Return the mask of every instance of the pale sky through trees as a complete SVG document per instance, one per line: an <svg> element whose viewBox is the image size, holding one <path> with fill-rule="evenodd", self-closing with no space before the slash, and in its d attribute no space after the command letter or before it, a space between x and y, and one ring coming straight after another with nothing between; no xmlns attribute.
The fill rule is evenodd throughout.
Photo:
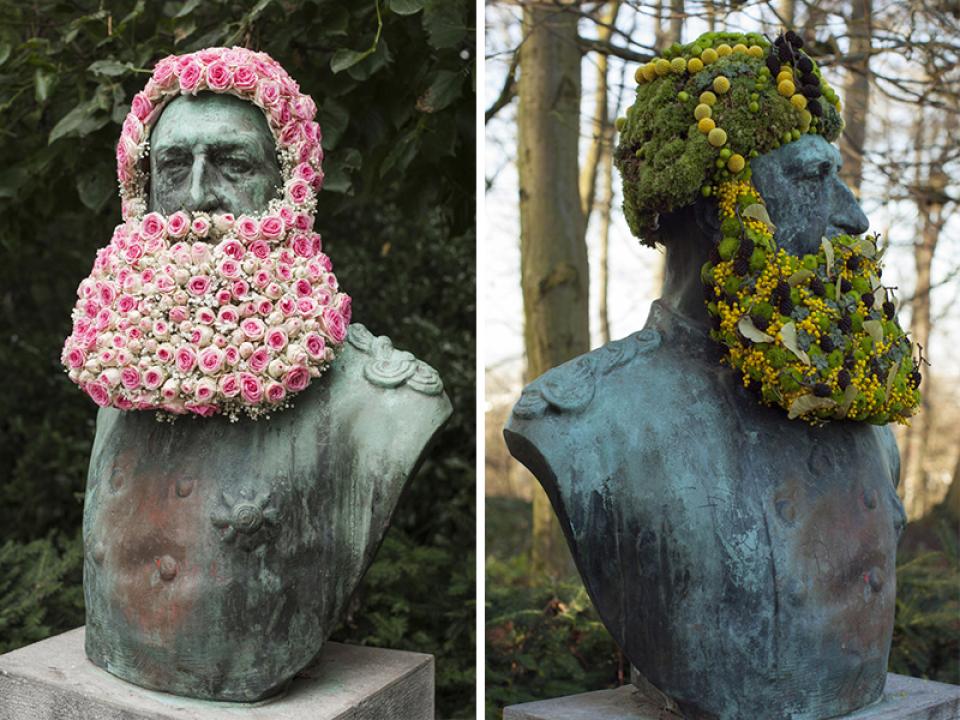
<svg viewBox="0 0 960 720"><path fill-rule="evenodd" d="M486 280L478 289L486 320L485 366L519 365L523 355L523 318L520 277L518 192L516 166L516 102L512 102L487 123L485 147L486 207L486 235L480 239ZM871 223L871 229L889 238L891 246L886 256L884 284L898 286L897 297L900 301L911 296L915 274L912 245L917 229L917 210L912 200L888 200L903 190L892 186L884 175L911 172L897 166L914 161L913 127L917 106L893 101L875 88L868 117L862 205ZM643 247L629 231L620 208L622 196L618 175L615 171L613 220L610 238L610 272L609 319L614 340L643 327L651 301L659 295L655 284L662 251ZM939 376L960 376L960 216L955 206L942 232L933 265L934 289L931 294L933 330L927 353L934 364L931 372ZM519 6L495 3L486 6L486 85L482 105L487 109L499 95L513 51L521 41ZM621 116L635 95L634 63L610 57L609 78L611 117ZM746 3L741 11L718 19L717 30L762 31L772 38L778 29L766 4ZM583 161L590 136L596 78L594 53L587 53L582 64L583 97L581 106L580 157ZM652 45L654 34L653 8L623 5L616 26L625 33L636 23L632 36L642 47ZM587 235L591 267L591 332L593 348L600 344L597 291L598 215L593 213ZM914 70L897 53L887 52L872 57L871 68L874 75L902 76ZM683 42L689 42L708 29L704 20L689 16L684 25ZM843 99L843 74L840 68L827 66L822 71ZM845 27L836 15L826 17L843 50L846 46ZM597 36L590 20L582 20L581 37ZM959 195L956 172L949 173L953 196ZM909 326L909 310L904 307L900 322ZM691 14L703 9L701 4L687 3ZM881 80L888 93L898 91L892 83ZM875 6L875 16L895 5ZM626 44L622 35L613 39L621 47ZM622 87L621 107L613 107ZM956 171L960 158L954 157L952 169ZM489 387L488 398L499 388ZM806 10L797 9L802 20Z"/></svg>

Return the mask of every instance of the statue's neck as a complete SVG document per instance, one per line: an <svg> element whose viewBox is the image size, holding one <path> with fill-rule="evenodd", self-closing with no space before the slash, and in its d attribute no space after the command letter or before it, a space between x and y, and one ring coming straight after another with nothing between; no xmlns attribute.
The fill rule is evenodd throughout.
<svg viewBox="0 0 960 720"><path fill-rule="evenodd" d="M700 232L689 232L674 235L666 252L664 279L661 298L661 302L673 311L683 316L695 326L702 326L704 335L708 332L709 320L705 305L700 272L702 266L709 258L712 242Z"/></svg>

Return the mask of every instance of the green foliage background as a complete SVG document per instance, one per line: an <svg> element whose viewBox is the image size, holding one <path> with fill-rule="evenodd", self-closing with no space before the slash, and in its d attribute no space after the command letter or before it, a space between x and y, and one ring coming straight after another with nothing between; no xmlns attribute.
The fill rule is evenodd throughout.
<svg viewBox="0 0 960 720"><path fill-rule="evenodd" d="M326 185L319 198L317 225L342 284L354 298L355 318L439 369L456 412L398 509L393 525L336 638L436 654L439 717L472 717L474 685L474 214L474 4L463 0L258 1L108 2L93 0L0 2L0 374L8 383L0 403L0 653L83 623L79 525L88 455L94 432L95 406L67 381L58 361L78 283L89 271L97 248L107 243L120 214L115 182L114 147L131 98L142 87L154 62L163 56L216 45L241 45L271 53L317 102L324 137Z"/></svg>

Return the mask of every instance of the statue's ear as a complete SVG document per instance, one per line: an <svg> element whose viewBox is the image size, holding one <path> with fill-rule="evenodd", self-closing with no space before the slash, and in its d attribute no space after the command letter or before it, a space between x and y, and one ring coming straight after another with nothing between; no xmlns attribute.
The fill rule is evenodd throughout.
<svg viewBox="0 0 960 720"><path fill-rule="evenodd" d="M712 198L699 197L694 204L694 218L698 228L703 235L708 238L713 239L719 236L720 232L720 227L718 207L716 201Z"/></svg>

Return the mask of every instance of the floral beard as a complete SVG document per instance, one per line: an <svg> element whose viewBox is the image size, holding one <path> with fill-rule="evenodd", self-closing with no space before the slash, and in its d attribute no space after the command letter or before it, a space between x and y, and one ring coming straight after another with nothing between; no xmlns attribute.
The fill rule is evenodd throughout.
<svg viewBox="0 0 960 720"><path fill-rule="evenodd" d="M749 183L732 181L721 184L718 192L722 238L701 270L708 311L715 323L710 335L726 349L724 361L740 373L744 386L756 390L764 403L784 407L790 418L802 418L814 424L845 418L883 424L893 421L904 423L919 405L920 360L914 361L911 343L896 320L895 305L880 281L882 270L875 239L845 235L822 240L819 253L793 256L775 244L774 229L757 190Z"/></svg>
<svg viewBox="0 0 960 720"><path fill-rule="evenodd" d="M322 253L320 236L312 232L313 212L296 212L275 200L266 214L258 218L178 212L166 217L155 211L117 226L109 245L98 252L92 273L79 284L72 334L67 338L61 357L69 376L101 407L163 411L172 415L191 413L203 416L224 413L235 421L241 411L253 419L288 405L291 396L301 391L328 366L345 339L351 315L351 298L340 291L329 258Z"/></svg>

